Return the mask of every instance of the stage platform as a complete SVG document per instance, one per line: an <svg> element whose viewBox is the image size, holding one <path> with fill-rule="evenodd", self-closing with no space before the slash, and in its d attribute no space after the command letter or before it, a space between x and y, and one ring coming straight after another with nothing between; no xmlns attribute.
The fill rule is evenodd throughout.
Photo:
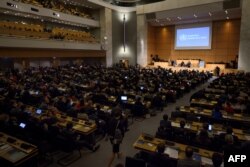
<svg viewBox="0 0 250 167"><path fill-rule="evenodd" d="M224 64L207 64L206 67L202 68L203 67L192 67L188 68L188 67L170 66L169 67L168 62L155 62L154 65L148 65L149 68L156 68L161 67L167 69L172 69L173 71L177 71L177 72L181 70L194 70L202 72L203 71L208 71L212 73L216 72L215 71L215 68L218 66L220 68L220 72L221 74L224 73L224 74L231 73L240 73L244 72L243 70L233 69L229 69L225 68Z"/></svg>

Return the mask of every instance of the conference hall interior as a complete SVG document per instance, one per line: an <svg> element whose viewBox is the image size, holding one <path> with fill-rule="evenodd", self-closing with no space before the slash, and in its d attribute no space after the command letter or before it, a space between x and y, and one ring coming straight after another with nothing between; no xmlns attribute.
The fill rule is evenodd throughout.
<svg viewBox="0 0 250 167"><path fill-rule="evenodd" d="M245 0L0 0L0 167L216 167L249 166L250 138L250 24L250 0Z"/></svg>

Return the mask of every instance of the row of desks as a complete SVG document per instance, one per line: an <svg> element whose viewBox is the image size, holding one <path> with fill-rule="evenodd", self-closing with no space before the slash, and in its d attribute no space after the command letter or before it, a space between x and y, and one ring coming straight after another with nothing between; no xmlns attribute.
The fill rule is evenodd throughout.
<svg viewBox="0 0 250 167"><path fill-rule="evenodd" d="M179 159L183 159L185 156L185 150L188 145L183 144L175 142L165 140L157 138L151 137L149 138L151 139L146 139L149 137L145 137L145 134L143 134L139 136L139 137L133 145L134 148L139 150L144 151L151 153L153 153L157 151L157 145L161 144L159 143L164 143L166 146L168 150L165 150L165 154L167 154L172 158ZM192 147L195 153L199 154L201 156L201 160L203 164L212 164L212 162L211 158L214 152L209 150L199 148L195 147Z"/></svg>
<svg viewBox="0 0 250 167"><path fill-rule="evenodd" d="M185 106L180 106L179 110L182 112L189 113L193 113L198 115L210 117L212 118L212 110L208 109L203 109L195 107ZM242 115L242 114L237 113L231 114L226 113L228 112L222 111L221 110L224 121L225 120L242 121L250 123L250 117Z"/></svg>
<svg viewBox="0 0 250 167"><path fill-rule="evenodd" d="M64 115L61 113L57 112L55 115L55 116L58 120L58 121L57 125L61 127L66 127L67 123L73 123L73 129L80 134L84 135L88 135L94 132L97 128L97 126L95 122L88 120L84 120L75 118L65 115ZM37 109L31 106L29 106L28 108L27 106L27 111L30 112L31 116L37 119L41 120L45 119L49 117L48 114L49 111L48 110L42 111L42 113L41 114L37 114L36 111Z"/></svg>
<svg viewBox="0 0 250 167"><path fill-rule="evenodd" d="M233 132L235 136L237 136L239 140L243 141L250 140L250 134L246 134L242 129L233 128ZM192 123L188 123L184 128L188 130L190 130L196 133L203 128L203 123L199 122L190 122ZM212 127L212 131L214 135L218 135L222 133L226 133L226 130L222 125L218 124L213 124ZM180 119L178 119L174 121L171 121L171 123L172 127L179 128L180 128Z"/></svg>
<svg viewBox="0 0 250 167"><path fill-rule="evenodd" d="M207 108L212 109L216 106L218 102L213 100L214 101L212 101L205 99L192 99L191 102L191 106L195 106Z"/></svg>

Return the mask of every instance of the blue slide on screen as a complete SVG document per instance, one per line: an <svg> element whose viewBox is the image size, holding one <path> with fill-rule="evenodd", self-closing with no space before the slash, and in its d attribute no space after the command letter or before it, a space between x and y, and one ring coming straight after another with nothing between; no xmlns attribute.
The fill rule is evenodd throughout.
<svg viewBox="0 0 250 167"><path fill-rule="evenodd" d="M204 27L200 27L186 28L176 29L176 49L197 49L201 48L202 49L210 49L210 27L208 26Z"/></svg>

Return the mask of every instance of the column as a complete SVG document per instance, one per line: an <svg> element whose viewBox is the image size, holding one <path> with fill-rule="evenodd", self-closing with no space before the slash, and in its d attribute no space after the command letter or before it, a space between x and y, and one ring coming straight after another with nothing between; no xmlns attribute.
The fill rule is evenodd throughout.
<svg viewBox="0 0 250 167"><path fill-rule="evenodd" d="M241 70L245 70L245 72L250 72L250 20L249 22L250 14L250 9L249 11L250 5L250 0L243 0L242 9L241 25L240 38L239 55L238 68Z"/></svg>
<svg viewBox="0 0 250 167"><path fill-rule="evenodd" d="M100 27L101 25L100 40L102 49L106 50L106 66L108 67L112 66L113 62L112 49L112 10L107 8L103 8L105 9L101 9L100 14Z"/></svg>
<svg viewBox="0 0 250 167"><path fill-rule="evenodd" d="M137 64L138 64L144 67L147 66L148 62L147 49L147 27L148 27L145 15L143 14L141 15L137 15Z"/></svg>

